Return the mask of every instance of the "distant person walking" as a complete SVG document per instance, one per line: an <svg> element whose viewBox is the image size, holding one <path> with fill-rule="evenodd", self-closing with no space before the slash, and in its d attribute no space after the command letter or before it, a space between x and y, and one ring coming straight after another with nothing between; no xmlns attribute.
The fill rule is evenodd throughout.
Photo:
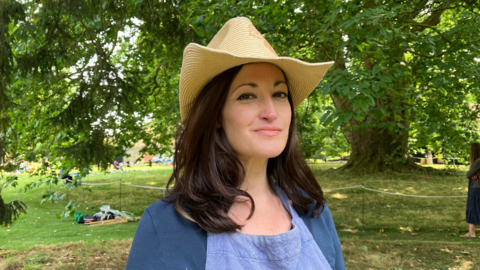
<svg viewBox="0 0 480 270"><path fill-rule="evenodd" d="M468 194L466 212L466 220L469 225L469 232L459 237L466 238L475 238L475 225L480 225L480 184L479 180L480 168L480 143L474 143L471 145L470 162L470 168L466 175L469 180L468 190Z"/></svg>

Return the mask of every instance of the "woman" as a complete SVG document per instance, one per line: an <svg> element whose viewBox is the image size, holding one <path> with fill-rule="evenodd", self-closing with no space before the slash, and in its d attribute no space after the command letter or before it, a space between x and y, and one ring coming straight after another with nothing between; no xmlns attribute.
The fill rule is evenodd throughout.
<svg viewBox="0 0 480 270"><path fill-rule="evenodd" d="M466 220L469 225L469 232L465 234L459 237L466 238L476 238L475 229L475 225L480 225L480 186L479 182L480 162L480 143L474 143L471 145L470 160L470 168L466 175L469 180L468 193L466 212Z"/></svg>
<svg viewBox="0 0 480 270"><path fill-rule="evenodd" d="M133 242L126 269L345 269L340 242L329 210L324 200L323 193L315 178L297 150L294 110L314 89L333 62L312 64L286 57L279 57L268 43L247 18L234 18L227 22L207 47L191 43L185 49L180 79L180 107L183 123L177 137L174 161L174 171L167 186L174 185L168 197L149 206L142 217Z"/></svg>

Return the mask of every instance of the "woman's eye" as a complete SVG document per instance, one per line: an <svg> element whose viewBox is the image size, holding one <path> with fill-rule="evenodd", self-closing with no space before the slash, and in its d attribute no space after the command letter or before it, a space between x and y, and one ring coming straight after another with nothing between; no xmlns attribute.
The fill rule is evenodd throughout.
<svg viewBox="0 0 480 270"><path fill-rule="evenodd" d="M274 94L274 97L285 98L289 97L287 96L289 95L285 92L278 92Z"/></svg>
<svg viewBox="0 0 480 270"><path fill-rule="evenodd" d="M250 94L243 94L237 99L240 100L248 100L254 98L254 95Z"/></svg>

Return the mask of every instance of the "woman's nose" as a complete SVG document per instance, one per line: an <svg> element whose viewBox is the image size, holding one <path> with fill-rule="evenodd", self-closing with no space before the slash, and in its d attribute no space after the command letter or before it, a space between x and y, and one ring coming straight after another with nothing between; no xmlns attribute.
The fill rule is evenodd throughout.
<svg viewBox="0 0 480 270"><path fill-rule="evenodd" d="M277 118L277 114L274 102L272 98L273 97L268 97L264 99L261 106L262 106L261 113L261 118L270 122L276 119Z"/></svg>

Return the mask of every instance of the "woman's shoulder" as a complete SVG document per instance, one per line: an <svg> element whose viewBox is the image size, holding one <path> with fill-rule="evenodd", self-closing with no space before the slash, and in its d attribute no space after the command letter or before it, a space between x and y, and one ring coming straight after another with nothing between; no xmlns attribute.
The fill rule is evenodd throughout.
<svg viewBox="0 0 480 270"><path fill-rule="evenodd" d="M146 208L145 212L143 217L151 219L154 226L160 231L162 235L170 234L173 231L189 231L201 229L198 225L182 216L176 211L174 203L162 200L160 200L153 203ZM169 200L172 198L167 198L165 199Z"/></svg>
<svg viewBox="0 0 480 270"><path fill-rule="evenodd" d="M167 216L174 215L175 209L174 204L172 203L161 200L159 200L149 205L145 210L145 212L146 212L154 217L159 218L166 218Z"/></svg>
<svg viewBox="0 0 480 270"><path fill-rule="evenodd" d="M333 221L331 213L326 201L324 201L322 206L320 208L319 212L322 212L317 216L312 218L311 215L314 209L316 202L317 201L312 201L314 202L308 205L307 204L308 211L300 214L299 212L299 216L301 217L305 220L306 219L310 219L312 222L317 223L321 223L325 225L329 224Z"/></svg>
<svg viewBox="0 0 480 270"><path fill-rule="evenodd" d="M480 158L477 158L473 163L471 166L471 170L473 167L473 169L478 170L480 167Z"/></svg>
<svg viewBox="0 0 480 270"><path fill-rule="evenodd" d="M201 269L205 264L205 260L206 248L207 241L206 232L196 224L181 216L175 209L174 204L160 200L151 204L146 208L138 226L133 242L127 265L127 269Z"/></svg>

